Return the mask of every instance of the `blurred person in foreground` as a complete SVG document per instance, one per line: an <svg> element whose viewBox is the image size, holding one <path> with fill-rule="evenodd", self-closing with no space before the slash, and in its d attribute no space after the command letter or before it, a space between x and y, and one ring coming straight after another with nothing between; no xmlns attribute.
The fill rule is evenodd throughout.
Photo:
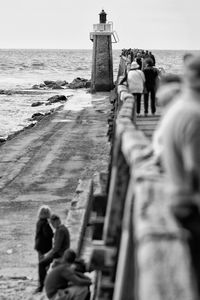
<svg viewBox="0 0 200 300"><path fill-rule="evenodd" d="M169 182L173 192L191 196L195 200L194 195L199 194L200 190L200 132L200 56L191 57L185 66L184 81L182 91L175 101L174 100L162 118L161 124L164 123L163 130L163 159L167 173L169 176Z"/></svg>
<svg viewBox="0 0 200 300"><path fill-rule="evenodd" d="M156 94L157 100L157 105L162 108L161 109L163 114L165 113L172 103L179 96L182 89L182 78L178 75L170 73L161 76L159 83L159 86ZM161 164L161 158L163 150L163 132L164 122L160 121L157 126L152 137L152 145L154 153L154 155L156 159L158 164Z"/></svg>
<svg viewBox="0 0 200 300"><path fill-rule="evenodd" d="M175 101L173 101L163 118L161 124L163 123L163 149L162 156L164 165L167 175L170 189L171 209L175 217L181 226L189 232L189 244L193 266L196 276L197 285L200 293L200 259L199 255L200 251L200 56L194 55L184 63L184 82L182 91Z"/></svg>
<svg viewBox="0 0 200 300"><path fill-rule="evenodd" d="M83 274L84 268L80 267L80 261L78 268L76 265L76 256L75 252L71 249L67 249L64 253L63 257L59 264L50 271L46 278L45 283L45 288L48 299L53 300L84 300L88 299L89 291L89 287L92 281L88 277Z"/></svg>

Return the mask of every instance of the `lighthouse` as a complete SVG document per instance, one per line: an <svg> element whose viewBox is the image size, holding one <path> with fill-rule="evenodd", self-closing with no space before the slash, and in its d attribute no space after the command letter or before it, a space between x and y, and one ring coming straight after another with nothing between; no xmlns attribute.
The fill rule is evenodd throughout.
<svg viewBox="0 0 200 300"><path fill-rule="evenodd" d="M92 92L101 91L109 91L114 88L113 79L113 69L112 46L112 42L117 42L118 38L116 34L113 30L113 26L112 22L107 22L107 15L103 9L99 15L99 23L93 25L93 30L90 34L90 39L93 43L92 69L91 84L91 88Z"/></svg>

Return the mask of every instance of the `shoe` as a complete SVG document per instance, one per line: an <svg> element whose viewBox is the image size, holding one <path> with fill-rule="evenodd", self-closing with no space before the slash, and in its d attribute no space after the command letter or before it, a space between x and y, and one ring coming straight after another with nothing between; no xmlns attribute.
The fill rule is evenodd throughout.
<svg viewBox="0 0 200 300"><path fill-rule="evenodd" d="M137 117L140 117L141 116L139 112L137 115Z"/></svg>
<svg viewBox="0 0 200 300"><path fill-rule="evenodd" d="M145 113L144 116L147 117L148 115L148 113Z"/></svg>
<svg viewBox="0 0 200 300"><path fill-rule="evenodd" d="M33 293L34 294L41 293L43 289L44 288L40 286L38 287L37 287Z"/></svg>

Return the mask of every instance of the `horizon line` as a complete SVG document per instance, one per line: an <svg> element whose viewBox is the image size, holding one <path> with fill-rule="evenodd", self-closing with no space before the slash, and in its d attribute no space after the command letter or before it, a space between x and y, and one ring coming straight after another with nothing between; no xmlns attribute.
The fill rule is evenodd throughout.
<svg viewBox="0 0 200 300"><path fill-rule="evenodd" d="M44 47L40 48L22 47L10 47L12 48L4 47L0 47L0 50L90 50L92 51L94 49L90 48L42 48ZM148 48L148 50L163 51L200 51L200 49L180 49L176 48L166 49L152 48ZM113 50L122 51L121 47L116 49L111 49ZM138 49L145 50L147 49L139 48L130 48L133 49ZM129 48L123 48L126 49L131 49Z"/></svg>

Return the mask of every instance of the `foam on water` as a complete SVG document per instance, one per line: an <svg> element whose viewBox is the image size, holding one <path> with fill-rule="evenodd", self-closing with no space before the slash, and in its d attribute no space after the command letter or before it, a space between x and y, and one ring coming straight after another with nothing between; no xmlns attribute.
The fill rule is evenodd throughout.
<svg viewBox="0 0 200 300"><path fill-rule="evenodd" d="M81 110L88 107L92 107L92 95L88 93L85 94L81 92L76 94L76 97L72 97L64 106L64 110L80 111Z"/></svg>

